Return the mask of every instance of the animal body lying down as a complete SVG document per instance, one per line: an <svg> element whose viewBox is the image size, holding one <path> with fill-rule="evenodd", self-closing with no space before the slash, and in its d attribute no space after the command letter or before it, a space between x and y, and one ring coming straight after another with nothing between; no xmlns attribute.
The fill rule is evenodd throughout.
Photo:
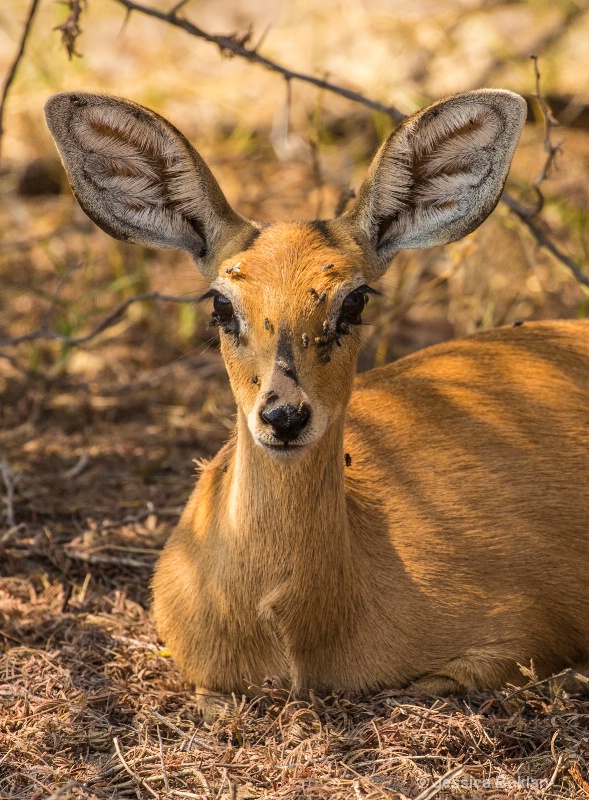
<svg viewBox="0 0 589 800"><path fill-rule="evenodd" d="M294 688L374 690L417 683L435 694L485 689L523 680L520 665L533 665L540 678L567 666L583 668L589 658L589 322L532 323L488 332L431 348L355 379L361 316L372 282L385 272L396 250L450 242L472 231L497 204L525 115L524 100L503 90L483 90L450 97L410 117L383 143L351 210L337 220L267 224L250 223L232 210L200 156L173 126L149 110L117 98L79 93L59 94L47 101L46 114L80 204L98 224L117 238L189 251L208 281L237 410L235 436L203 470L178 526L165 547L153 581L156 625L186 678L204 694L246 691L270 676Z"/></svg>

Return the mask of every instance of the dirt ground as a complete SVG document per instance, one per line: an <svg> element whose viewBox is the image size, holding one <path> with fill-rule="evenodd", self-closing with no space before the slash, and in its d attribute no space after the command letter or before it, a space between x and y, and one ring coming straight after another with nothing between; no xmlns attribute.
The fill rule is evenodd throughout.
<svg viewBox="0 0 589 800"><path fill-rule="evenodd" d="M53 91L81 86L127 95L171 117L197 144L238 211L261 219L329 217L346 185L357 186L375 147L392 125L383 115L307 87L295 90L284 135L284 81L136 13L123 28L123 10L116 4L90 3L78 48L85 57L68 62L53 29L68 11L43 2L5 115L0 189L0 799L62 798L356 798L584 798L589 796L589 701L559 678L514 694L513 689L450 700L396 691L365 699L345 694L298 700L268 684L249 700L241 698L214 724L199 718L194 697L156 637L149 613L152 567L195 482L195 461L212 456L233 429L234 407L208 306L191 302L207 288L186 257L115 243L87 220L70 195L42 121L42 101ZM563 141L558 170L542 186L547 199L539 221L554 243L587 271L589 204L589 134L575 111L589 101L584 81L589 65L589 13L584 3L400 3L395 16L385 2L301 4L228 3L221 17L213 2L186 8L186 16L217 32L270 27L265 52L278 61L324 76L411 111L431 97L485 83L534 93L534 77L527 55L534 46L542 51L547 93L568 100L552 140ZM359 369L368 369L438 341L521 319L587 316L589 294L502 204L480 231L446 248L401 254L382 283L383 297L371 304ZM533 183L544 160L542 124L526 126L507 189L526 203L534 202ZM17 1L13 10L0 10L1 74L15 54L28 3ZM81 345L70 346L45 334L86 335L121 304L128 304L111 327ZM178 296L183 302L132 298L153 291Z"/></svg>

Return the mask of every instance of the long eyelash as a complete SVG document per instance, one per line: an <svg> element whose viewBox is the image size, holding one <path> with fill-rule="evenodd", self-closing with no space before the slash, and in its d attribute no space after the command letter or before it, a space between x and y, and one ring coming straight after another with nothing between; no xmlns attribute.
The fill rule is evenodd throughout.
<svg viewBox="0 0 589 800"><path fill-rule="evenodd" d="M362 285L355 291L361 291L367 294L377 296L383 296L382 292L367 285Z"/></svg>
<svg viewBox="0 0 589 800"><path fill-rule="evenodd" d="M207 299L211 299L218 295L219 294L215 289L211 289L196 299L196 303L199 304L207 300Z"/></svg>

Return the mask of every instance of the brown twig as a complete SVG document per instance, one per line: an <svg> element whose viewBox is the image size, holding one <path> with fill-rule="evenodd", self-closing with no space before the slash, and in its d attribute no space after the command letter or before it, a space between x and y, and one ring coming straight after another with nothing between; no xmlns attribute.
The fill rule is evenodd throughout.
<svg viewBox="0 0 589 800"><path fill-rule="evenodd" d="M547 250L559 261L570 270L580 284L589 287L589 276L585 275L575 262L565 254L552 242L535 221L534 217L537 213L535 209L528 209L522 205L507 193L505 191L502 196L502 200L508 207L526 226L530 231L538 244Z"/></svg>
<svg viewBox="0 0 589 800"><path fill-rule="evenodd" d="M370 108L386 114L396 122L400 122L405 118L404 114L393 106L387 106L371 99L361 94L308 74L291 70L272 60L261 55L258 51L257 46L247 47L247 41L251 35L250 31L245 37L236 35L216 35L208 33L187 20L177 16L177 5L168 12L164 12L140 4L131 0L114 0L126 8L128 12L135 11L154 17L169 24L182 29L191 35L216 45L223 54L237 55L252 63L256 63L273 72L280 74L288 81L292 80L307 83L318 88L324 89Z"/></svg>
<svg viewBox="0 0 589 800"><path fill-rule="evenodd" d="M571 668L567 668L558 673L552 675L544 679L538 680L528 684L512 692L503 699L503 703L523 693L545 684L564 677L572 677L584 683L589 684L589 678L577 672Z"/></svg>
<svg viewBox="0 0 589 800"><path fill-rule="evenodd" d="M538 65L538 56L533 54L529 57L533 60L536 88L536 92L534 96L542 113L545 133L544 140L544 148L546 152L546 158L541 170L533 186L537 196L537 206L534 212L535 215L542 210L545 200L541 187L542 182L549 176L550 171L561 148L561 141L557 144L553 144L551 139L552 129L554 125L558 125L558 121L554 117L541 90L541 76Z"/></svg>
<svg viewBox="0 0 589 800"><path fill-rule="evenodd" d="M157 799L158 795L149 785L149 784L130 769L121 751L117 735L113 739L113 743L117 754L125 771L129 774L134 781L141 786L150 794Z"/></svg>
<svg viewBox="0 0 589 800"><path fill-rule="evenodd" d="M14 60L10 68L5 82L0 100L0 148L4 131L3 126L3 118L5 105L10 88L14 79L20 62L23 56L26 44L35 14L38 6L39 0L32 0L23 30L18 51Z"/></svg>
<svg viewBox="0 0 589 800"><path fill-rule="evenodd" d="M164 724L178 735L192 743L196 743L198 746L216 754L217 749L201 738L197 738L193 735L188 734L164 716L158 713L155 709L148 707L146 710L160 722Z"/></svg>
<svg viewBox="0 0 589 800"><path fill-rule="evenodd" d="M260 55L257 47L249 48L245 45L244 40L236 36L221 36L209 34L185 19L177 16L178 5L166 13L142 5L132 0L114 0L127 9L128 13L135 11L151 16L184 30L191 35L217 45L221 52L239 56L253 63L259 64L272 71L282 75L290 86L291 79L305 82L386 114L397 123L405 119L405 115L393 106L385 106L361 94L324 80L305 74L292 71L277 63ZM585 286L589 286L589 280L575 263L563 253L531 219L542 208L543 198L540 185L547 176L561 145L553 145L550 139L552 126L557 123L550 111L540 91L540 76L537 65L536 57L533 57L536 71L536 96L545 117L545 148L547 152L547 158L543 168L534 185L539 201L537 208L529 210L516 201L505 192L502 197L503 202L524 222L540 246L545 248L558 260L571 271L577 280Z"/></svg>
<svg viewBox="0 0 589 800"><path fill-rule="evenodd" d="M194 297L163 294L155 290L130 297L109 314L89 333L75 337L67 336L41 327L34 331L15 337L8 337L0 339L0 346L15 346L25 342L37 340L44 340L57 341L67 346L72 346L84 344L95 338L101 333L117 324L128 307L135 303L150 300L159 300L176 303L195 303Z"/></svg>

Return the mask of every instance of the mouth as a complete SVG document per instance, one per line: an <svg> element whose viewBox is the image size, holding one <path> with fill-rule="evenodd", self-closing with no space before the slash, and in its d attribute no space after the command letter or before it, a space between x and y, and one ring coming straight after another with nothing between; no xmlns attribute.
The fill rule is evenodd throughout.
<svg viewBox="0 0 589 800"><path fill-rule="evenodd" d="M274 458L281 461L288 460L293 460L301 456L308 448L308 444L298 444L291 442L268 443L266 442L258 441L259 445Z"/></svg>

